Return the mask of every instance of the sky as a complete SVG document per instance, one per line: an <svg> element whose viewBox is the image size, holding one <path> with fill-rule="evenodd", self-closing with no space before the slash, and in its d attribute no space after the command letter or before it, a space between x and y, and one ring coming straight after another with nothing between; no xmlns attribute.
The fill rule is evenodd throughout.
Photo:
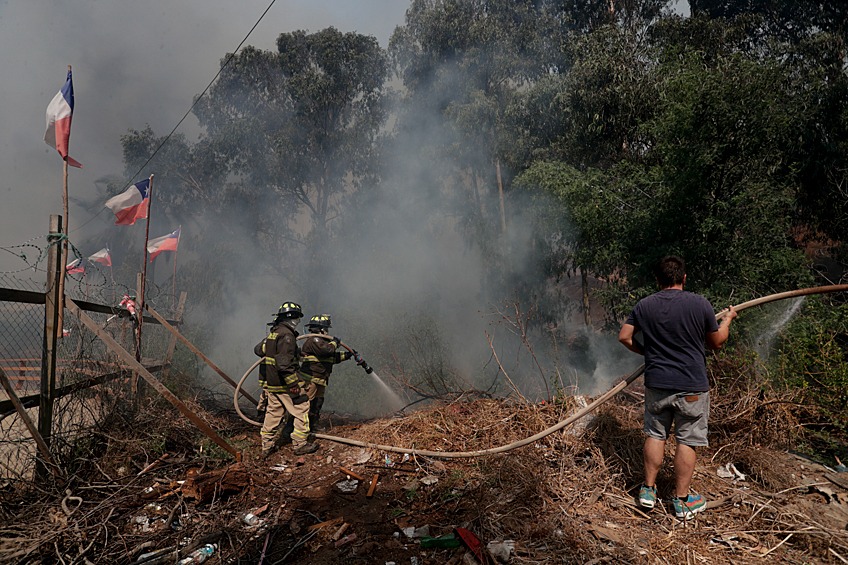
<svg viewBox="0 0 848 565"><path fill-rule="evenodd" d="M71 240L80 240L113 224L112 214L105 209L95 217L74 204L74 199L92 199L97 193L95 183L100 177L123 174L120 135L150 125L158 135L164 135L175 126L218 71L221 57L234 50L268 7L272 0L208 0L191 2L184 0L66 0L0 0L0 193L0 249L15 246L46 234L51 214L62 214L62 162L57 152L43 142L46 107L64 83L68 64L73 67L75 102L69 153L85 167L69 171L69 223ZM341 31L373 35L384 48L394 28L402 24L408 3L395 0L277 0L244 44L273 51L278 34L302 29L312 33L333 25ZM0 273L21 269L21 261L9 253L0 253ZM178 131L194 141L199 130L194 116L189 116Z"/></svg>

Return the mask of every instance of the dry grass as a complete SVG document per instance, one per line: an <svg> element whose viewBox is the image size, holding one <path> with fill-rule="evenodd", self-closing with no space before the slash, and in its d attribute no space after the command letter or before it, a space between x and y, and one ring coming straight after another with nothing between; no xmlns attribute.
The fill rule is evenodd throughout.
<svg viewBox="0 0 848 565"><path fill-rule="evenodd" d="M517 543L512 563L762 563L780 560L790 563L829 563L848 556L848 492L827 481L825 468L786 454L788 428L798 427L791 398L775 395L760 387L734 386L731 377L714 391L713 446L700 452L693 487L711 500L711 509L687 524L674 519L663 504L648 514L634 504L634 492L641 479L641 403L626 395L615 398L575 428L565 428L521 449L479 459L414 459L404 480L436 476L438 483L411 490L397 486L395 503L416 524L468 527L485 541L511 539ZM189 422L154 404L133 413L116 412L110 427L98 430L91 445L99 445L77 461L75 477L67 487L84 500L76 511L62 487L45 485L29 492L5 493L1 501L6 524L0 532L0 562L52 562L122 563L151 541L176 544L181 538L222 540L221 556L239 562L259 543L235 518L263 496L285 501L269 520L296 531L296 508L307 499L302 493L318 484L331 485L336 463L317 459L311 475L292 478L254 471L250 493L201 505L173 496L160 502L167 513L156 520L157 527L177 519L182 530L141 531L132 520L149 512L145 491L152 483L165 487L192 468L221 466L225 461L197 451L202 440ZM554 404L525 404L504 400L478 399L436 404L404 417L336 427L332 433L375 443L442 451L471 451L500 446L528 437L559 422L579 408L581 399L570 397ZM672 489L671 441L666 462L658 482L660 497L667 498ZM730 462L749 477L741 483L718 477L717 469ZM190 404L217 430L232 428L232 422L209 414L197 403ZM140 471L165 451L172 457L152 473L139 476ZM255 446L256 431L242 429L230 438ZM384 518L370 524L375 530L370 543L381 544L376 531ZM422 563L447 562L443 552ZM393 485L388 474L380 490L388 493ZM375 454L371 461L381 463L385 454ZM347 451L340 447L334 456L342 458ZM13 509L27 508L26 517Z"/></svg>

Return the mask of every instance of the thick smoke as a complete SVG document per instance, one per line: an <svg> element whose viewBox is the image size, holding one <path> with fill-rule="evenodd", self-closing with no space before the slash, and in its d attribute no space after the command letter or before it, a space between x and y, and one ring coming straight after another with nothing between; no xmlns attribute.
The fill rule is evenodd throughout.
<svg viewBox="0 0 848 565"><path fill-rule="evenodd" d="M284 300L301 302L307 317L324 312L333 316L331 333L361 352L377 373L409 402L421 399L416 391L431 393L477 390L496 395L510 394L514 385L529 400L540 400L561 391L595 393L639 363L613 337L584 327L578 306L580 298L579 277L550 283L551 291L570 306L554 327L540 327L526 318L538 307L533 297L520 295L506 273L537 276L538 267L532 264L531 220L518 212L525 205L517 198L507 200L508 226L506 236L496 227L483 236L475 227L483 210L497 215L499 205L493 165L476 192L470 178L452 156L439 151L453 134L438 111L426 109L428 104L410 106L401 101L392 120L428 126L393 130L380 181L360 188L340 214L330 254L319 280L292 280L241 273L225 273L228 312L215 324L219 339L213 349L239 377L255 360L251 348L263 337L264 325ZM337 367L327 394L326 409L374 417L399 408L396 400L384 394L374 381L351 362ZM306 272L309 253L300 258L282 267L281 271ZM486 160L485 155L475 155L472 148L463 148L471 160ZM498 216L482 218L497 227Z"/></svg>
<svg viewBox="0 0 848 565"><path fill-rule="evenodd" d="M403 383L445 391L472 388L500 395L511 392L498 363L527 398L538 399L562 385L580 384L593 393L592 382L602 383L626 371L597 361L625 358L619 345L581 327L580 316L559 320L556 329L518 326L516 322L535 307L533 297L518 295L505 274L533 271L531 227L515 210L523 204L507 199L508 228L506 238L496 229L479 231L480 209L486 222L497 225L498 200L492 164L479 186L479 199L463 165L439 149L456 135L443 125L443 115L426 105L397 107L390 123L415 124L393 133L380 183L368 183L338 202L340 218L333 227L335 238L320 280L307 279L308 249L277 257L258 250L251 229L251 211L232 207L226 216L171 217L167 210L154 211L151 238L172 231L180 220L183 230L178 262L180 289L188 291L187 331L216 363L236 379L256 360L252 352L280 303L288 299L301 302L307 315L330 313L334 321L332 333L360 351L380 376L410 401L419 399ZM1 88L10 111L0 112L3 216L0 244L13 245L45 232L49 214L61 212L61 162L41 139L46 105L61 85L67 64L73 64L77 102L70 151L86 168L71 172L71 237L87 255L110 243L116 260L115 278L132 287L140 259L143 225L114 228L109 211L99 213L74 203L89 203L99 197L94 182L123 170L119 137L128 130L151 126L158 136L168 133L216 71L224 54L233 50L268 2L207 2L200 11L196 4L168 1L111 4L86 0L69 4L37 1L0 4L0 68L7 79ZM291 2L274 6L247 43L271 50L278 33L300 29L315 31L328 27L375 35L384 48L394 27L402 24L406 5L389 0L364 2ZM375 415L398 407L360 368L348 362L338 367L328 394L326 409ZM165 255L157 261L152 285L161 296L169 292L171 264ZM191 142L202 133L192 115L178 130ZM575 299L559 287L580 284L572 279L550 285L567 302ZM229 391L210 370L208 386ZM465 145L469 161L488 160ZM504 262L494 265L493 257L506 249ZM225 233L229 245L221 246L214 236ZM215 259L227 253L223 267ZM18 266L1 262L0 269Z"/></svg>

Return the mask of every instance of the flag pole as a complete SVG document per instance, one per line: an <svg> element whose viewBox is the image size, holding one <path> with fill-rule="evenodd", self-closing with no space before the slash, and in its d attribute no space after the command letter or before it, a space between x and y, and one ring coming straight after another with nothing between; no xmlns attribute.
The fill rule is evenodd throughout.
<svg viewBox="0 0 848 565"><path fill-rule="evenodd" d="M138 306L138 328L136 342L136 360L141 362L141 334L145 297L145 291L148 253L147 249L149 236L150 217L152 213L153 193L153 173L149 178L148 199L149 197L144 246L143 261L143 265Z"/></svg>
<svg viewBox="0 0 848 565"><path fill-rule="evenodd" d="M107 248L107 254L109 258L110 277L112 285L113 291L113 303L117 301L117 291L114 279L114 276L111 256L111 252L107 244L106 250Z"/></svg>
<svg viewBox="0 0 848 565"><path fill-rule="evenodd" d="M177 257L178 249L174 251L173 265L172 286L172 310L176 310L176 281L177 261ZM181 224L178 228L178 230L181 237ZM179 248L179 241L178 246Z"/></svg>
<svg viewBox="0 0 848 565"><path fill-rule="evenodd" d="M68 191L68 159L63 159L63 227L64 237L62 239L62 266L67 265L68 247L69 220ZM61 271L59 281L59 298L58 309L57 338L61 339L63 337L65 278L66 278L66 270L64 267ZM68 65L68 72L71 73L71 65Z"/></svg>

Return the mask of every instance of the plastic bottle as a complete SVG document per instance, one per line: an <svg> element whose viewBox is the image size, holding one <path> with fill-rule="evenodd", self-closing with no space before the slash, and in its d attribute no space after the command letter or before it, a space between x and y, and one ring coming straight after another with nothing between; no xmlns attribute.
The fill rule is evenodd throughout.
<svg viewBox="0 0 848 565"><path fill-rule="evenodd" d="M193 552L187 557L179 561L178 560L178 565L189 565L203 563L210 556L214 554L217 548L217 544L206 544Z"/></svg>
<svg viewBox="0 0 848 565"><path fill-rule="evenodd" d="M242 517L242 521L249 526L255 526L263 521L257 516L252 513L248 512Z"/></svg>

